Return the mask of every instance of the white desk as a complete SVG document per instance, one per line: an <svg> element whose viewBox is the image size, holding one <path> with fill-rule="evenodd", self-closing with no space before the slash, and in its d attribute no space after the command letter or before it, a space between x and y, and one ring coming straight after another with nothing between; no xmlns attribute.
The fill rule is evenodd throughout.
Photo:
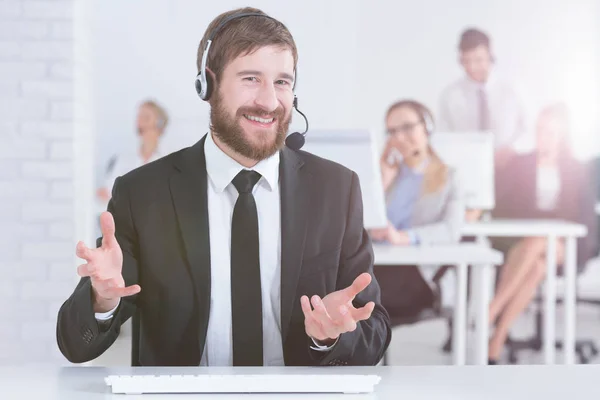
<svg viewBox="0 0 600 400"><path fill-rule="evenodd" d="M474 279L479 283L479 287L484 288L489 286L490 275L494 265L500 265L504 262L502 253L488 247L471 243L460 243L455 245L439 246L395 246L374 244L375 265L381 266L406 265L455 265L457 273L457 284L454 319L453 324L453 347L454 365L464 365L466 361L467 311L467 269L469 265L477 267L474 273ZM478 294L481 298L476 303L485 305L478 308L476 324L476 363L482 365L487 364L488 354L488 311L486 299L490 295L481 289Z"/></svg>
<svg viewBox="0 0 600 400"><path fill-rule="evenodd" d="M314 374L316 370L322 373L378 374L382 379L373 393L362 395L325 395L319 394L265 395L257 394L247 395L248 399L334 399L339 400L360 399L395 400L399 399L422 400L482 400L497 400L568 399L575 395L580 399L598 399L600 395L600 386L596 383L600 372L600 365L574 366L476 366L462 367L442 366L408 367L326 367L317 368L302 367L233 369L205 368L194 367L184 368L146 368L56 367L0 368L0 399L82 400L117 399L123 400L146 399L172 400L177 399L235 399L247 397L243 395L113 395L103 381L106 376L117 374L194 374L209 373L218 374L227 373Z"/></svg>
<svg viewBox="0 0 600 400"><path fill-rule="evenodd" d="M546 237L548 241L547 252L547 272L545 289L544 326L544 349L546 365L555 363L556 311L556 272L557 268L556 255L556 248L557 238L565 237L565 293L564 297L565 311L565 328L564 347L566 364L574 364L575 360L576 277L577 269L577 238L587 235L587 228L583 225L565 221L551 220L520 220L499 219L465 224L461 232L463 236L491 237Z"/></svg>

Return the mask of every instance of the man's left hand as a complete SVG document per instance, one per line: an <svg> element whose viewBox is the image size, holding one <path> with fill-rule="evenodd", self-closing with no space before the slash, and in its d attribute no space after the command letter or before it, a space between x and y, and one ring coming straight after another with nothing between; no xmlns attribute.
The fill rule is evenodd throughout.
<svg viewBox="0 0 600 400"><path fill-rule="evenodd" d="M351 332L355 330L358 322L369 319L375 306L374 302L369 302L363 307L359 308L355 308L352 303L355 297L369 285L372 279L369 273L363 273L356 278L350 287L328 294L322 300L319 296L315 295L309 300L308 296L301 296L301 304L303 312L305 316L305 330L308 336L327 345L333 344L342 333Z"/></svg>

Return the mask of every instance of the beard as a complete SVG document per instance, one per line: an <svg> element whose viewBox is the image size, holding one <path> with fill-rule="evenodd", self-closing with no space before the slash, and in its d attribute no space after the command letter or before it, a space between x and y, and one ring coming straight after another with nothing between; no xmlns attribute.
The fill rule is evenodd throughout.
<svg viewBox="0 0 600 400"><path fill-rule="evenodd" d="M257 107L243 107L239 108L234 117L229 113L224 106L222 96L217 91L211 105L210 116L211 130L222 142L238 154L255 161L261 161L271 156L284 147L285 138L291 121L291 115L285 120L285 112L283 108L279 106L274 112L269 112ZM272 129L257 129L253 134L247 134L241 124L241 119L244 118L244 114L251 115L263 118L274 118L276 124L274 134Z"/></svg>

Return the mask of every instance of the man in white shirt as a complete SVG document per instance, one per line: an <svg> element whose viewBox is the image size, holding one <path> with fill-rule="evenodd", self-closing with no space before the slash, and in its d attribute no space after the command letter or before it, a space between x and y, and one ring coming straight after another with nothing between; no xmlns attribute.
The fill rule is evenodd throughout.
<svg viewBox="0 0 600 400"><path fill-rule="evenodd" d="M78 267L80 283L58 312L57 337L60 350L70 362L85 362L102 354L117 338L122 322L134 317L133 365L186 365L231 366L286 365L375 365L380 361L391 339L389 316L380 304L380 289L373 275L373 253L370 239L363 226L363 214L358 175L344 167L302 151L284 146L293 108L297 105L294 91L297 51L291 34L282 23L251 7L220 14L209 26L199 46L196 92L211 105L211 131L194 145L116 178L108 211L101 216L102 234L94 250L78 242L76 252L86 262Z"/></svg>
<svg viewBox="0 0 600 400"><path fill-rule="evenodd" d="M97 198L104 204L104 208L106 208L116 178L132 170L148 163L156 160L163 156L160 147L160 143L167 127L169 118L165 109L154 100L147 99L139 105L136 123L136 129L139 140L139 144L136 148L114 156L110 159L103 185L97 191Z"/></svg>
<svg viewBox="0 0 600 400"><path fill-rule="evenodd" d="M467 29L462 34L459 42L460 62L464 69L465 76L456 81L446 88L441 95L437 131L491 131L495 137L496 157L496 165L501 168L519 145L530 145L529 133L523 103L513 85L496 75L493 65L494 59L491 49L490 40L487 34L477 29ZM518 142L524 139L529 142Z"/></svg>

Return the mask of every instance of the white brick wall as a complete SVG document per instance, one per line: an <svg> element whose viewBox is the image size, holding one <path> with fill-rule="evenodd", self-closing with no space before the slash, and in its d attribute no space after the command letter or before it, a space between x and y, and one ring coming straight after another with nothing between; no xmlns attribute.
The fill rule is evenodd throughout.
<svg viewBox="0 0 600 400"><path fill-rule="evenodd" d="M21 1L22 5L23 15L25 18L45 20L49 22L55 20L72 20L73 11L72 6L73 6L72 1L54 1L43 0L35 1Z"/></svg>
<svg viewBox="0 0 600 400"><path fill-rule="evenodd" d="M33 21L29 22L19 21L5 21L0 27L0 39L4 40L21 39L44 39L48 37L49 25L44 22Z"/></svg>
<svg viewBox="0 0 600 400"><path fill-rule="evenodd" d="M19 17L22 12L21 1L15 0L10 0L6 1L0 1L0 18L6 19Z"/></svg>
<svg viewBox="0 0 600 400"><path fill-rule="evenodd" d="M72 131L73 127L70 122L30 121L24 121L21 125L21 133L24 137L33 136L43 137L44 139L61 138L72 138Z"/></svg>
<svg viewBox="0 0 600 400"><path fill-rule="evenodd" d="M4 61L0 66L0 81L8 83L9 82L13 82L24 79L39 79L47 76L47 72L48 66L43 62L26 62L16 61L12 62L8 61Z"/></svg>
<svg viewBox="0 0 600 400"><path fill-rule="evenodd" d="M59 362L55 334L57 309L73 290L76 279L74 257L75 240L73 182L74 126L73 122L74 86L73 0L61 1L0 0L0 225L4 229L0 236L0 309L0 365Z"/></svg>

